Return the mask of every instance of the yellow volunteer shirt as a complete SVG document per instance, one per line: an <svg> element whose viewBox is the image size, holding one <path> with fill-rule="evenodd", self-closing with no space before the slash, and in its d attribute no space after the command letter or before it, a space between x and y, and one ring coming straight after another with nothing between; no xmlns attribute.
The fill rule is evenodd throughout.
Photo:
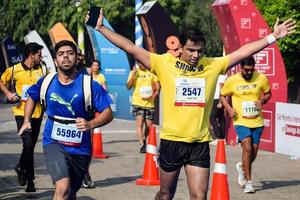
<svg viewBox="0 0 300 200"><path fill-rule="evenodd" d="M97 81L101 86L105 83L106 80L103 74L100 73L96 75L93 75L93 80Z"/></svg>
<svg viewBox="0 0 300 200"><path fill-rule="evenodd" d="M24 116L25 103L28 97L27 94L27 89L32 85L36 83L42 76L43 78L43 71L41 67L34 68L30 69L21 63L19 63L15 65L14 70L14 76L16 92L21 98L21 102L20 106L16 107L16 106L13 107L13 111L15 116ZM13 67L10 67L2 74L1 79L6 86L11 80L12 70ZM42 110L41 106L38 102L32 116L32 118L38 118L41 116Z"/></svg>
<svg viewBox="0 0 300 200"><path fill-rule="evenodd" d="M208 127L209 127L209 116L210 116L215 89L219 74L224 74L229 63L229 59L226 55L225 57L211 58L203 57L195 67L191 66L168 53L160 55L151 53L150 57L151 61L151 70L155 72L161 85L162 97L163 120L160 138L163 139L175 141L192 142L204 142L212 140Z"/></svg>
<svg viewBox="0 0 300 200"><path fill-rule="evenodd" d="M260 100L263 93L270 91L270 87L268 79L265 75L260 73L254 72L253 76L250 81L245 81L240 72L234 75L233 75L227 79L221 90L221 96L232 96L232 105L234 110L236 111L237 115L233 120L234 125L240 125L245 126L250 128L261 127L264 125L263 118L261 110L257 110L254 104L255 101Z"/></svg>
<svg viewBox="0 0 300 200"><path fill-rule="evenodd" d="M146 98L153 95L154 89L154 83L158 82L158 78L152 73L148 70L142 70L138 68L137 69L135 80L133 87L134 87L132 98L132 104L138 106L148 108L154 108L154 100L153 98L145 100L144 101L143 97ZM128 78L127 82L131 79L133 75L132 71L131 71Z"/></svg>

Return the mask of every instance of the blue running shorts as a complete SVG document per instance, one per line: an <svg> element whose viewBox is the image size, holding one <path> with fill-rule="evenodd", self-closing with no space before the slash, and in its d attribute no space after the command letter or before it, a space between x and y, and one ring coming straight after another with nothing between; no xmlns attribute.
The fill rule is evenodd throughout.
<svg viewBox="0 0 300 200"><path fill-rule="evenodd" d="M239 142L240 142L247 137L251 137L252 139L252 143L258 145L260 142L260 140L263 130L264 127L249 128L249 127L237 125L234 127L238 136L238 138Z"/></svg>

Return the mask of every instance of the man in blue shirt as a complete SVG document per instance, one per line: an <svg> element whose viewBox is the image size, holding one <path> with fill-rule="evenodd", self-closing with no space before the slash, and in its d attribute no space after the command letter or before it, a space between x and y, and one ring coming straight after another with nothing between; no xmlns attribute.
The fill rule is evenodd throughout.
<svg viewBox="0 0 300 200"><path fill-rule="evenodd" d="M76 192L80 189L83 178L87 170L89 162L91 158L91 130L97 127L104 126L114 118L110 106L111 100L107 93L97 82L93 81L91 86L92 90L91 95L94 110L101 113L98 117L92 118L89 113L85 108L85 97L84 93L86 89L83 85L84 74L76 72L76 45L70 41L64 40L55 45L56 60L55 60L58 72L49 84L45 96L45 112L48 116L43 134L43 148L47 167L55 187L54 199L76 199ZM25 117L23 125L18 133L21 135L31 128L31 115L37 102L40 101L40 93L42 84L44 79L40 79L38 83L29 88L28 93L29 97L25 109Z"/></svg>

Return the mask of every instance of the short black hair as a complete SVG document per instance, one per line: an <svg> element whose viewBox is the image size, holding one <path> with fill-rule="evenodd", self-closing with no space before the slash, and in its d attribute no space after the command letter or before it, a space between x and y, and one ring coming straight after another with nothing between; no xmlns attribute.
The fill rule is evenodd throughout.
<svg viewBox="0 0 300 200"><path fill-rule="evenodd" d="M101 67L101 62L99 60L95 59L91 62L91 65L89 66L92 66L94 62L97 62L99 66L99 68L100 72L102 68Z"/></svg>
<svg viewBox="0 0 300 200"><path fill-rule="evenodd" d="M74 42L67 40L62 40L60 41L54 46L55 54L56 55L59 49L64 46L70 46L75 53L77 53L77 47L75 43L74 45Z"/></svg>
<svg viewBox="0 0 300 200"><path fill-rule="evenodd" d="M182 35L181 33L179 40L180 38L180 43L183 47L186 44L187 40L191 40L190 41L198 43L199 42L203 42L205 45L206 41L204 35L201 30L200 30L196 28L188 28L188 29L182 32Z"/></svg>
<svg viewBox="0 0 300 200"><path fill-rule="evenodd" d="M248 57L244 59L240 62L241 67L244 67L245 65L249 66L253 66L254 67L256 63L254 58L251 56Z"/></svg>
<svg viewBox="0 0 300 200"><path fill-rule="evenodd" d="M38 44L39 43L33 42L31 42L25 45L25 58L28 58L30 54L36 54L39 50L43 49L43 46Z"/></svg>
<svg viewBox="0 0 300 200"><path fill-rule="evenodd" d="M97 62L99 65L100 67L101 63L99 60L95 59L92 61L92 63Z"/></svg>

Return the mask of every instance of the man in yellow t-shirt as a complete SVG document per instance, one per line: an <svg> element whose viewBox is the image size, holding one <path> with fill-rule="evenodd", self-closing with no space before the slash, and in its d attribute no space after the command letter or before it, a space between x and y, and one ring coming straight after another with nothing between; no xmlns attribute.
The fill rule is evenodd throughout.
<svg viewBox="0 0 300 200"><path fill-rule="evenodd" d="M155 200L164 199L172 199L175 193L179 175L181 169L184 165L191 199L199 199L203 200L207 198L207 194L209 179L210 156L209 143L211 137L208 129L209 123L209 117L218 76L237 63L241 60L261 50L274 42L278 39L286 36L294 32L296 27L295 22L291 18L280 24L277 21L274 27L274 32L266 37L244 45L237 50L224 57L208 58L203 56L205 43L204 35L198 29L190 29L185 31L180 37L180 45L178 46L179 58L174 57L168 53L160 55L153 53L135 45L128 39L117 33L112 31L103 24L103 11L101 9L95 30L99 31L102 35L114 44L133 56L139 62L156 74L161 85L162 97L162 116L163 120L160 135L161 140L159 157L160 173L160 189L156 196Z"/></svg>
<svg viewBox="0 0 300 200"><path fill-rule="evenodd" d="M106 80L103 74L100 73L101 69L100 61L96 60L93 60L92 64L90 68L92 74L93 80L97 81L107 92L107 87Z"/></svg>
<svg viewBox="0 0 300 200"><path fill-rule="evenodd" d="M251 180L251 171L252 165L257 155L260 139L264 125L261 109L263 104L267 103L271 97L271 92L270 85L266 76L260 73L255 72L255 59L251 56L241 61L241 72L229 77L221 89L221 98L222 103L230 115L233 119L233 123L242 146L242 162L238 162L236 166L239 174L238 182L243 187L245 186L244 193L253 193L254 191ZM232 108L230 105L224 96L232 96Z"/></svg>
<svg viewBox="0 0 300 200"><path fill-rule="evenodd" d="M36 83L42 77L46 75L46 69L40 65L42 56L42 48L44 47L36 43L28 43L25 47L25 58L24 62L19 63L9 68L2 74L0 84L0 88L4 94L5 94L9 101L16 102L15 106L13 108L14 113L18 131L21 127L23 123L24 119L24 115L25 103L28 97L27 90L30 86ZM34 179L34 148L36 144L40 130L40 127L42 122L43 112L40 104L38 104L33 113L32 122L32 132L27 132L21 136L23 143L23 148L21 156L18 164L16 165L15 170L18 176L18 181L21 186L25 186L27 184L26 192L35 192ZM12 82L15 88L11 91L5 86Z"/></svg>
<svg viewBox="0 0 300 200"><path fill-rule="evenodd" d="M154 115L154 98L158 95L160 87L157 77L143 66L144 65L138 64L132 68L132 70L129 75L126 85L128 89L134 88L132 98L133 111L131 112L136 119L136 129L138 138L140 145L140 153L146 153L146 140L148 132L153 123ZM143 124L146 123L145 132L143 131L144 129Z"/></svg>

